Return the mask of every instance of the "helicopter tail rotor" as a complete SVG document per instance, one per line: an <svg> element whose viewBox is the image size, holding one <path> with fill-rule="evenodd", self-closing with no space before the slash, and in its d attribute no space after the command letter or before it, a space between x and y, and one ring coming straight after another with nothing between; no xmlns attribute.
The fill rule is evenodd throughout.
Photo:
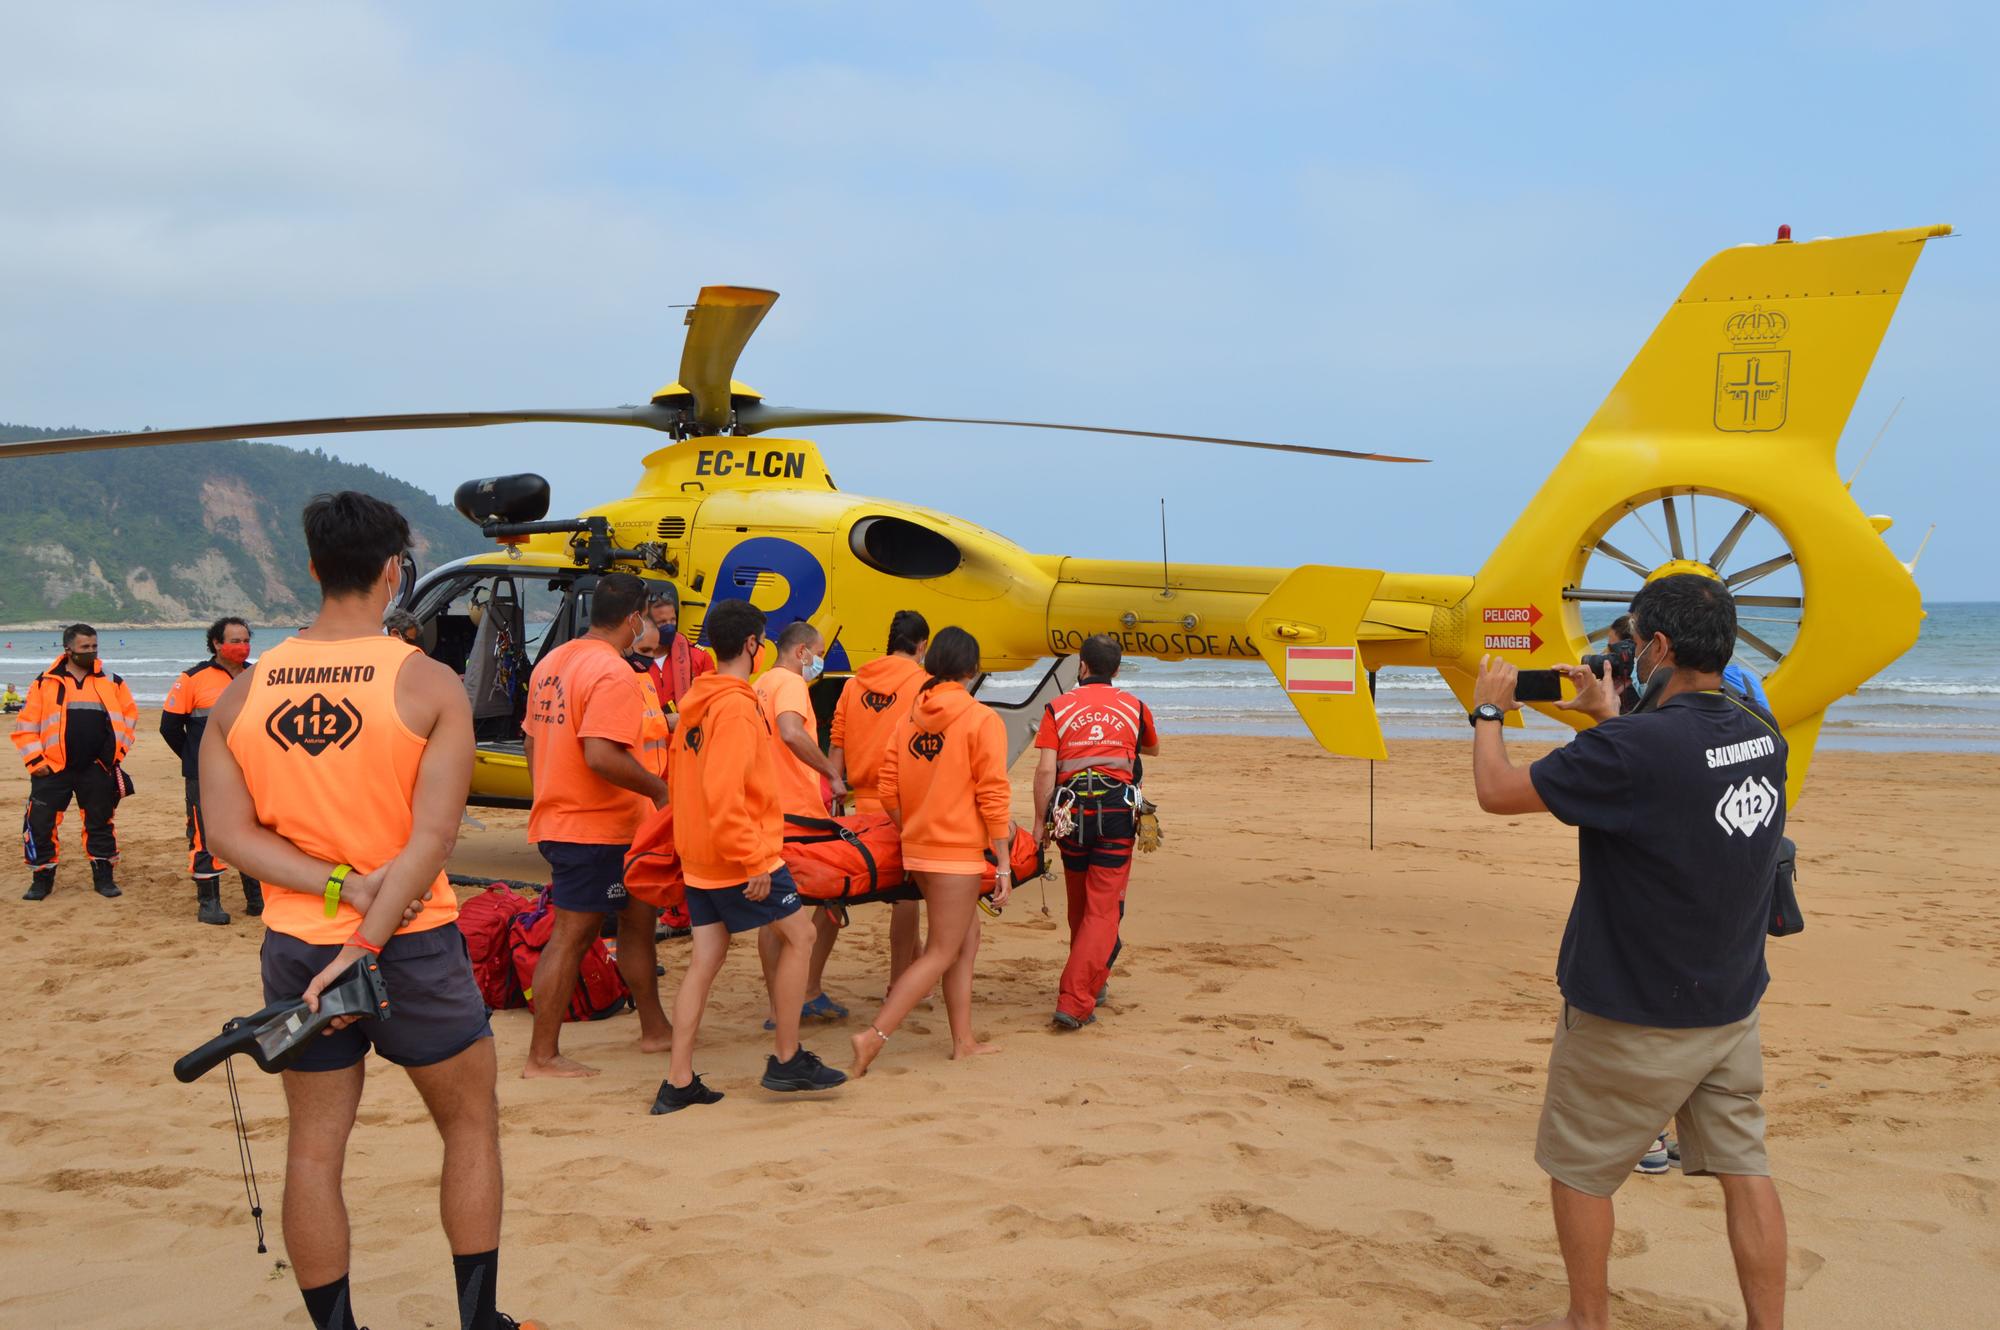
<svg viewBox="0 0 2000 1330"><path fill-rule="evenodd" d="M1835 460L1836 445L1924 242L1951 233L1940 226L1797 243L1742 246L1716 254L1699 270L1481 572L1462 603L1435 613L1429 651L1463 698L1482 655L1492 651L1525 666L1572 663L1606 632L1584 622L1583 607L1606 619L1651 580L1680 572L1715 577L1734 592L1738 610L1737 661L1760 673L1791 750L1790 793L1797 798L1826 709L1910 648L1924 616L1916 582L1882 537L1890 519L1865 515L1843 484ZM1576 725L1576 716L1544 707L1544 713Z"/></svg>

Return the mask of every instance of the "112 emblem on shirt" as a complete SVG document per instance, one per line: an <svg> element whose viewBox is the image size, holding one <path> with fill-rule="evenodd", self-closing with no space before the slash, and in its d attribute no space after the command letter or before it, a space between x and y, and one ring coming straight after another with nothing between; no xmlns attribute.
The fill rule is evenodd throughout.
<svg viewBox="0 0 2000 1330"><path fill-rule="evenodd" d="M345 696L333 702L318 692L301 701L281 704L267 717L265 732L284 751L297 747L313 757L330 747L346 748L362 729L362 715Z"/></svg>
<svg viewBox="0 0 2000 1330"><path fill-rule="evenodd" d="M1726 787L1715 808L1714 818L1727 834L1742 833L1747 839L1761 826L1770 826L1780 805L1779 792L1767 778L1750 776L1739 785Z"/></svg>
<svg viewBox="0 0 2000 1330"><path fill-rule="evenodd" d="M884 711L896 702L896 695L869 690L861 693L861 701L863 705L872 711L879 713Z"/></svg>
<svg viewBox="0 0 2000 1330"><path fill-rule="evenodd" d="M941 752L944 745L944 735L940 732L919 732L914 734L909 744L909 751L914 755L927 761L933 761Z"/></svg>

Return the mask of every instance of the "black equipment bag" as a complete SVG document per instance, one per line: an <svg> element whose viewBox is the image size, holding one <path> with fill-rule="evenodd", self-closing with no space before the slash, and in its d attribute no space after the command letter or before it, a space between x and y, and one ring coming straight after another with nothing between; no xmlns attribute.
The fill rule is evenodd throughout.
<svg viewBox="0 0 2000 1330"><path fill-rule="evenodd" d="M1778 861L1776 866L1772 915L1767 929L1770 936L1787 936L1802 931L1805 925L1795 892L1796 845L1790 838L1781 838Z"/></svg>

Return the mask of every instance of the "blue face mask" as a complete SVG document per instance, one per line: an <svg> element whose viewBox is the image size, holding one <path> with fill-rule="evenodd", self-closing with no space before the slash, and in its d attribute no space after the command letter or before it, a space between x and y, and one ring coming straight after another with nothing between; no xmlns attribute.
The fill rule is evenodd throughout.
<svg viewBox="0 0 2000 1330"><path fill-rule="evenodd" d="M807 660L802 667L801 672L804 679L808 682L816 681L823 672L826 665L823 657L814 655Z"/></svg>

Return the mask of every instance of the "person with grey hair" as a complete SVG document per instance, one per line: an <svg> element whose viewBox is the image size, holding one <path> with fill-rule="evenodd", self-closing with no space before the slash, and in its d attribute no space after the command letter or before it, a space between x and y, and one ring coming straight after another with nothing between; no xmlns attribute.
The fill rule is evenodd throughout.
<svg viewBox="0 0 2000 1330"><path fill-rule="evenodd" d="M407 610L396 609L390 611L384 618L384 633L390 637L397 638L422 650L422 626L418 619Z"/></svg>

